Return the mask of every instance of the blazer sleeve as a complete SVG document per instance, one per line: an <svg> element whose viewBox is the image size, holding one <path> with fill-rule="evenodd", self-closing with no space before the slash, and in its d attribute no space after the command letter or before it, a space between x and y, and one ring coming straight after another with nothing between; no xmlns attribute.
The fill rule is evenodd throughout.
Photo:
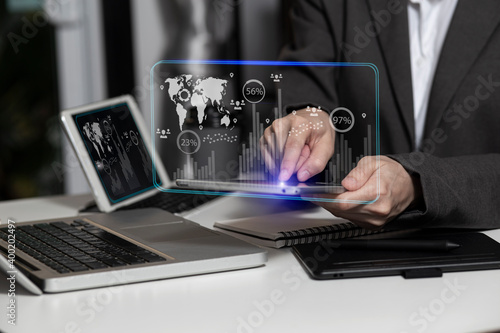
<svg viewBox="0 0 500 333"><path fill-rule="evenodd" d="M500 228L500 154L473 155L442 158L419 152L389 156L402 164L410 174L419 177L422 185L424 201L424 206L419 210L406 211L386 226L392 228L462 228L481 229Z"/></svg>

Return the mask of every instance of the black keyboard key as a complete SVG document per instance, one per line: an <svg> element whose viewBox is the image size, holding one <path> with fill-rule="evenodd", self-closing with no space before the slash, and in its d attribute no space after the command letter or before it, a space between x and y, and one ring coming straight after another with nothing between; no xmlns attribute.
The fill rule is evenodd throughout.
<svg viewBox="0 0 500 333"><path fill-rule="evenodd" d="M89 270L90 269L86 266L82 264L68 264L65 266L71 270L71 271L78 272Z"/></svg>
<svg viewBox="0 0 500 333"><path fill-rule="evenodd" d="M149 262L157 262L166 261L166 259L158 255L151 252L147 253L141 254L136 254L139 255L137 256Z"/></svg>
<svg viewBox="0 0 500 333"><path fill-rule="evenodd" d="M92 269L99 269L108 268L109 266L101 262L97 261L92 261L94 262L89 262L85 263L86 265Z"/></svg>
<svg viewBox="0 0 500 333"><path fill-rule="evenodd" d="M85 226L90 225L89 223L84 221L85 220L80 219L76 219L69 225L77 227L81 226Z"/></svg>
<svg viewBox="0 0 500 333"><path fill-rule="evenodd" d="M113 244L120 245L125 245L131 244L131 243L113 234L101 229L96 229L98 230L93 230L87 231L87 232L92 234Z"/></svg>
<svg viewBox="0 0 500 333"><path fill-rule="evenodd" d="M131 261L132 258L128 258L126 254L129 251L133 252L131 253L135 253L137 257L141 258L149 262L154 262L165 261L166 259L158 255L144 249L134 244L115 235L101 229L93 231L89 231L94 235L95 235L104 240L114 244L127 250L127 251L123 251L117 250L117 247L108 246L107 250L112 253L117 257L125 261L132 263L140 263L140 261Z"/></svg>
<svg viewBox="0 0 500 333"><path fill-rule="evenodd" d="M118 257L120 258L120 259L130 264L137 264L144 263L147 261L143 259L133 255L123 255Z"/></svg>
<svg viewBox="0 0 500 333"><path fill-rule="evenodd" d="M131 209L152 207L156 207L173 213L177 213L197 207L218 197L215 195L209 195L185 193L163 192L156 195L131 205L127 206L121 209Z"/></svg>
<svg viewBox="0 0 500 333"><path fill-rule="evenodd" d="M125 262L115 258L110 258L112 259L103 259L102 262L112 267L126 266L128 264Z"/></svg>
<svg viewBox="0 0 500 333"><path fill-rule="evenodd" d="M67 268L62 266L58 267L60 268L55 268L55 270L59 273L63 274L65 273L69 273L72 271Z"/></svg>

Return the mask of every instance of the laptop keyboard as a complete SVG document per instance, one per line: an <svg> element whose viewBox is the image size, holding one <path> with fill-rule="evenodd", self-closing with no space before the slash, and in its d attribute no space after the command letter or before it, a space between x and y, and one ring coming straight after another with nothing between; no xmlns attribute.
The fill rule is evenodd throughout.
<svg viewBox="0 0 500 333"><path fill-rule="evenodd" d="M78 272L99 269L155 262L166 261L166 259L156 254L115 235L82 220L75 220L70 224L61 221L16 227L16 247L58 272L65 273ZM0 228L0 238L8 241L8 228Z"/></svg>
<svg viewBox="0 0 500 333"><path fill-rule="evenodd" d="M151 207L160 208L171 213L178 213L192 209L197 207L218 197L219 196L213 195L195 194L185 193L165 192L161 192L151 197L141 201L122 208L123 209L149 208Z"/></svg>

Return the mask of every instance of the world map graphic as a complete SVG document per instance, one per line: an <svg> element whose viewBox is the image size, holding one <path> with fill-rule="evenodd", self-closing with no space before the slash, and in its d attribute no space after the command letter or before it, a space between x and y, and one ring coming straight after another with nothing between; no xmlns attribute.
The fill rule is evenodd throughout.
<svg viewBox="0 0 500 333"><path fill-rule="evenodd" d="M227 128L230 124L230 113L227 109L224 104L223 98L226 94L226 90L228 81L220 78L195 76L188 74L184 74L171 78L167 78L164 83L168 85L167 91L171 100L175 105L175 110L177 114L180 129L182 132L189 110L193 108L196 110L196 120L200 126L207 117L206 111L208 106L213 106L222 116L219 123Z"/></svg>

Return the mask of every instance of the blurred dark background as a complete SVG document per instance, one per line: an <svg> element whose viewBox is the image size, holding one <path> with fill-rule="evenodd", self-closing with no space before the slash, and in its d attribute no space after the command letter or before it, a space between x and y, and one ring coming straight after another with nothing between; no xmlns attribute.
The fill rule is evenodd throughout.
<svg viewBox="0 0 500 333"><path fill-rule="evenodd" d="M0 0L0 201L12 199L45 195L87 193L88 188L78 163L61 130L58 119L60 110L124 94L133 94L146 118L150 117L149 94L149 71L157 61L165 59L216 59L275 60L289 33L287 15L291 0L54 0Z"/></svg>
<svg viewBox="0 0 500 333"><path fill-rule="evenodd" d="M61 160L61 143L59 126L55 116L59 107L58 98L54 27L49 24L28 26L25 22L34 22L34 12L7 6L7 0L0 0L1 41L0 48L0 200L58 193L63 192L63 186L51 169L51 162Z"/></svg>

